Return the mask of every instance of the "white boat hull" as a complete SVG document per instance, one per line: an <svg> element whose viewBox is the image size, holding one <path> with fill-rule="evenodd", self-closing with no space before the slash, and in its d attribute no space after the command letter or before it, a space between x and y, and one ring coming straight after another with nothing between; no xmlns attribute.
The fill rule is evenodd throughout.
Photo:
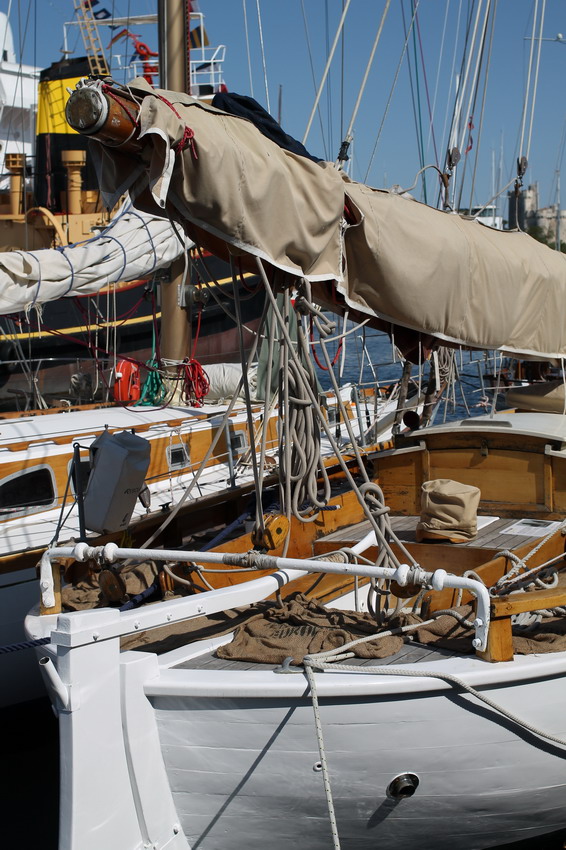
<svg viewBox="0 0 566 850"><path fill-rule="evenodd" d="M506 723L472 699L439 692L360 699L352 682L352 697L322 700L321 718L341 848L461 848L488 847L553 831L565 826L565 752ZM162 697L152 699L165 765L176 810L190 846L210 850L227 850L242 840L248 850L297 846L325 850L333 845L310 699ZM566 733L566 723L562 720L564 681L556 680L490 690L490 696L546 729ZM388 796L387 787L397 775L409 772L420 779L415 795L401 800Z"/></svg>
<svg viewBox="0 0 566 850"><path fill-rule="evenodd" d="M160 656L145 652L119 652L119 633L125 634L118 612L104 610L61 616L50 649L68 703L64 709L51 681L51 697L60 714L62 773L60 850L137 850L142 840L159 847L209 850L305 848L323 850L333 846L312 702L304 673L285 675L252 664L217 670L197 659L228 638L175 650ZM403 667L403 675L386 675L368 670L318 673L316 677L324 744L341 850L404 849L475 850L552 832L566 826L566 748L540 737L442 679L408 675L410 670L456 676L520 719L550 735L566 738L564 694L565 652L541 656L517 656L513 662L490 664L475 657L450 656ZM407 772L419 778L414 796L396 800L390 793L392 779ZM45 635L55 623L55 617L27 617L29 636ZM163 619L178 606L171 602L147 613ZM132 628L144 628L144 615L131 611ZM179 600L178 605L197 605L194 601Z"/></svg>

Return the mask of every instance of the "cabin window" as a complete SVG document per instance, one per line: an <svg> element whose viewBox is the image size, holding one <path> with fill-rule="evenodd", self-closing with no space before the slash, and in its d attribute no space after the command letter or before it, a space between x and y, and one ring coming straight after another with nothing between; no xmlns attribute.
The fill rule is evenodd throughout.
<svg viewBox="0 0 566 850"><path fill-rule="evenodd" d="M0 481L0 517L14 516L37 512L53 505L56 499L55 479L50 466L38 466L8 476Z"/></svg>
<svg viewBox="0 0 566 850"><path fill-rule="evenodd" d="M247 447L246 433L243 431L237 430L239 431L230 431L230 445L233 456L238 456L242 454Z"/></svg>
<svg viewBox="0 0 566 850"><path fill-rule="evenodd" d="M336 425L338 421L338 412L336 407L332 406L327 409L328 423L331 428Z"/></svg>
<svg viewBox="0 0 566 850"><path fill-rule="evenodd" d="M188 448L184 443L179 443L167 447L166 451L169 470L182 469L190 466L190 456Z"/></svg>

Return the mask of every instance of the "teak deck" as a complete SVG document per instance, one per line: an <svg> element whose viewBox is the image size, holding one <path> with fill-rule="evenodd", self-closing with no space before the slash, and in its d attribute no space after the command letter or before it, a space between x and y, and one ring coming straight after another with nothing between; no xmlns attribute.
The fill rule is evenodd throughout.
<svg viewBox="0 0 566 850"><path fill-rule="evenodd" d="M436 540L429 543L418 544L430 547L440 546L454 550L464 549L495 550L513 549L538 540L545 534L537 533L532 535L520 534L511 534L507 531L519 522L519 518L498 518L482 528L478 529L477 535L471 540L456 544ZM331 543L336 548L348 541L347 545L358 542L372 529L368 520L354 526L332 533L317 541L317 547ZM392 516L391 521L392 529L402 543L411 544L417 544L416 537L416 527L420 518L416 516Z"/></svg>
<svg viewBox="0 0 566 850"><path fill-rule="evenodd" d="M445 568L452 562L462 572L473 564L479 569L488 585L503 572L504 556L498 554L507 550L513 550L521 557L543 540L550 530L555 530L558 523L541 524L534 534L517 534L513 527L524 518L497 518L481 528L473 539L459 544L444 542L417 543L415 533L419 517L413 516L390 517L392 528L399 540L410 548L411 552L426 569ZM536 591L520 597L502 597L492 602L492 619L487 651L481 656L490 661L510 660L513 656L510 618L518 606L523 610L537 610L538 596L542 598L538 608L565 603L565 587L561 587L548 591ZM417 664L441 659L453 653L409 642L395 655L382 659L349 659L348 664L370 667L398 664ZM333 551L343 546L351 547L365 536L371 529L369 521L365 521L356 525L338 530L318 539L313 546L317 555ZM185 668L225 670L275 669L279 666L217 659L211 651L178 665ZM552 547L565 545L559 531L541 549L542 560L553 555ZM437 595L439 608L450 607L454 603L452 590L444 590ZM366 555L370 558L377 548L371 546Z"/></svg>

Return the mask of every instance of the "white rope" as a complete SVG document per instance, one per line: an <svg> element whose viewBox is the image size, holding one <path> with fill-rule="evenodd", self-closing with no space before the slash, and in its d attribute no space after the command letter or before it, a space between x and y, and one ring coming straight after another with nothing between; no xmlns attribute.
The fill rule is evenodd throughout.
<svg viewBox="0 0 566 850"><path fill-rule="evenodd" d="M434 119L440 76L441 67L442 67L446 33L449 5L449 0L446 0L446 4L445 11L440 50L437 66L435 85L433 96L430 121L429 126L427 142L425 149L427 153L430 145L434 123Z"/></svg>
<svg viewBox="0 0 566 850"><path fill-rule="evenodd" d="M257 13L260 42L262 61L266 99L267 111L271 113L270 106L268 83L263 35L260 7L260 0L256 0Z"/></svg>
<svg viewBox="0 0 566 850"><path fill-rule="evenodd" d="M316 97L317 88L311 44L305 7L304 0L301 0L301 8L306 41L314 93ZM328 161L329 157L326 141L325 132L320 108L318 105L317 111L320 127L320 133L324 155L324 159Z"/></svg>
<svg viewBox="0 0 566 850"><path fill-rule="evenodd" d="M487 0L483 21L481 28L481 34L478 41L477 50L475 47L475 42L479 20L481 5L478 5L478 9L474 31L472 45L470 50L467 74L469 71L469 67L473 52L476 51L476 56L475 65L469 88L469 94L467 108L464 114L464 119L462 125L462 133L460 145L460 152L464 151L466 136L469 131L468 125L471 114L472 104L475 90L476 90L482 52L481 46L484 42L491 5L491 0Z"/></svg>
<svg viewBox="0 0 566 850"><path fill-rule="evenodd" d="M315 99L313 106L302 141L305 146L314 117L316 113L320 99L330 68L333 58L343 27L344 23L351 1L352 0L346 0L338 26L333 44L331 48L323 74Z"/></svg>
<svg viewBox="0 0 566 850"><path fill-rule="evenodd" d="M317 693L316 688L316 679L312 668L307 664L305 664L305 670L310 687L317 739L325 793L329 815L334 850L340 850L340 841L337 826L335 811L333 801L329 774L324 743L323 732Z"/></svg>
<svg viewBox="0 0 566 850"><path fill-rule="evenodd" d="M321 425L325 432L330 445L351 488L358 498L365 515L376 534L380 545L380 556L389 558L391 563L398 567L399 561L389 542L389 537L384 535L382 529L378 523L374 514L369 508L364 496L352 474L333 435L332 430L325 418L320 413L318 398L310 385L306 382L303 386L313 408L317 413ZM260 258L255 259L262 278L268 298L279 326L281 335L285 342L282 351L289 355L291 360L297 362L299 358L295 351L284 319L281 314ZM364 487L379 490L378 486L370 483L367 471L361 459L358 447L354 440L352 447L353 453L359 466L359 471L365 482ZM415 563L413 557L391 531L389 536L395 539L396 544L400 547L404 558L408 558L410 563ZM331 380L336 381L332 369L330 373ZM386 510L381 504L380 511ZM297 375L302 374L297 369Z"/></svg>
<svg viewBox="0 0 566 850"><path fill-rule="evenodd" d="M455 31L454 44L451 67L449 76L450 84L448 95L446 102L446 107L442 132L442 139L446 138L446 132L449 112L448 105L452 89L452 81L454 81L454 95L455 99L448 133L448 140L452 139L453 131L455 125L456 111L456 105L459 88L459 79L455 72L456 60L458 49L462 8L462 0L459 0L458 13ZM448 149L451 147L449 142Z"/></svg>
<svg viewBox="0 0 566 850"><path fill-rule="evenodd" d="M408 28L407 33L397 66L395 74L386 105L380 124L366 171L363 180L367 182L368 178L379 143L383 129L397 84L398 78L407 49L409 40L417 13L419 6L420 0L416 0L413 11L413 14Z"/></svg>
<svg viewBox="0 0 566 850"><path fill-rule="evenodd" d="M483 88L477 139L475 147L474 166L471 180L469 206L470 214L473 207L473 197L474 191L482 137L484 116L490 69L493 44L493 40L498 0L494 0L489 39L489 43Z"/></svg>
<svg viewBox="0 0 566 850"><path fill-rule="evenodd" d="M310 666L318 670L336 670L343 672L368 673L374 675L381 675L402 676L414 678L431 678L441 680L462 689L515 724L541 738L548 740L566 748L566 740L548 733L518 717L456 676L449 674L424 670L393 668L388 666L380 667L362 667L351 665L334 664L316 660L318 656L306 656L303 660L306 669ZM316 686L315 677L312 675L312 680Z"/></svg>
<svg viewBox="0 0 566 850"><path fill-rule="evenodd" d="M245 35L246 46L248 66L248 70L250 89L250 93L253 98L254 95L252 73L250 47L248 25L247 15L246 0L242 0L242 1Z"/></svg>
<svg viewBox="0 0 566 850"><path fill-rule="evenodd" d="M539 0L535 0L535 4L533 16L533 27L530 41L529 58L527 77L525 88L521 121L521 130L519 146L519 156L522 155L524 142L528 103L530 95L531 81L534 47L536 38L535 34L538 14Z"/></svg>
<svg viewBox="0 0 566 850"><path fill-rule="evenodd" d="M467 89L471 63L474 51L475 42L481 9L481 4L484 0L479 0L480 4L477 9L474 24L471 41L469 47L464 73L459 81L457 92L449 144L449 148L456 146L462 149L462 142L459 143L458 138L459 129L461 125L463 100ZM467 117L464 123L464 133L467 126Z"/></svg>
<svg viewBox="0 0 566 850"><path fill-rule="evenodd" d="M535 75L533 86L532 101L526 155L527 159L530 157L530 151L533 125L538 86L538 80L542 42L542 36L545 17L546 0L542 0L542 5L539 30Z"/></svg>
<svg viewBox="0 0 566 850"><path fill-rule="evenodd" d="M380 22L368 61L366 67L364 75L346 134L345 138L350 137L353 131L353 127L360 107L362 98L373 62L375 55L382 33L384 25L390 6L391 0L386 0Z"/></svg>
<svg viewBox="0 0 566 850"><path fill-rule="evenodd" d="M509 571L498 580L494 586L492 595L499 595L504 592L508 592L507 587L519 580L522 584L526 579L534 574L542 571L561 559L565 557L564 553L548 560L544 563L532 569L520 576L520 579L514 579L518 576L522 569L526 569L527 562L559 531L566 528L566 519L561 524L558 529L554 529L542 538L537 545L526 554L524 558L519 558L512 550L503 550L498 553L498 557L504 557L511 561L514 565ZM541 586L546 586L543 582Z"/></svg>

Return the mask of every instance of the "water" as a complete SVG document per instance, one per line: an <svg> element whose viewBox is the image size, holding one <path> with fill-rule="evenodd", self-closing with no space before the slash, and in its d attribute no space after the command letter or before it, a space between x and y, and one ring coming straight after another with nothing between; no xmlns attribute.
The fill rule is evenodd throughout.
<svg viewBox="0 0 566 850"><path fill-rule="evenodd" d="M342 384L349 382L364 387L385 386L401 379L403 364L388 334L368 329L357 329L350 323L347 330L355 329L346 339L345 352L338 352L336 345L330 353L331 358L336 357L334 372ZM480 352L473 352L456 350L454 354L454 365L458 379L442 400L436 412L435 423L439 423L489 413L493 402L494 392L485 376L495 371L493 356L487 356ZM324 390L330 388L330 378L323 370L317 369L317 375ZM414 364L411 376L418 384L419 364ZM424 365L424 385L428 381L429 363ZM503 400L498 396L498 403Z"/></svg>

